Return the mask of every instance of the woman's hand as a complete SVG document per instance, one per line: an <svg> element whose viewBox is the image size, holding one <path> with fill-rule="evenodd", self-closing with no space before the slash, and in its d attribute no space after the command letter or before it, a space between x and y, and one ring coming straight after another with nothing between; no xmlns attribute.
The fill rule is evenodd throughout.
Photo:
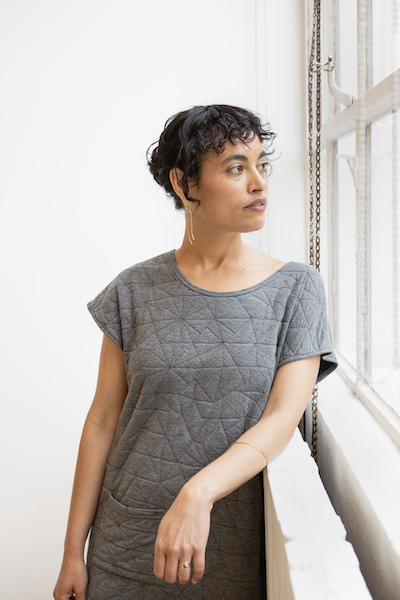
<svg viewBox="0 0 400 600"><path fill-rule="evenodd" d="M77 600L85 600L86 589L88 581L87 570L85 565L83 559L72 559L70 560L64 559L58 580L53 593L55 600L68 600L72 599Z"/></svg>
<svg viewBox="0 0 400 600"><path fill-rule="evenodd" d="M213 504L199 491L194 489L187 484L181 491L161 521L158 532L155 547L154 572L157 578L163 579L168 583L174 583L178 581L182 584L189 583L191 572L190 563L193 563L193 570L192 583L196 583L201 580L205 567L205 551L210 529L210 515ZM189 563L187 568L178 568L185 563Z"/></svg>

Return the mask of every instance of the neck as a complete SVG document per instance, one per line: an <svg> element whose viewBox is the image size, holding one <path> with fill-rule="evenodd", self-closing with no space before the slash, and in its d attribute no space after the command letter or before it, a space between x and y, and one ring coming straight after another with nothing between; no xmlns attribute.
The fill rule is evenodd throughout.
<svg viewBox="0 0 400 600"><path fill-rule="evenodd" d="M181 247L176 252L176 257L181 260L214 267L220 266L224 263L240 260L240 258L245 252L247 247L242 240L240 233L231 233L215 237L211 235L198 235L191 245L186 232Z"/></svg>

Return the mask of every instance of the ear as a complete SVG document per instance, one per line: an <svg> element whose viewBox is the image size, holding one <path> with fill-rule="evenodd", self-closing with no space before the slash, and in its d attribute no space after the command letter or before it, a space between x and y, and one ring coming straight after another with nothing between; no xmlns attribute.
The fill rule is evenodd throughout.
<svg viewBox="0 0 400 600"><path fill-rule="evenodd" d="M174 168L169 171L169 175L170 181L174 191L180 199L181 199L183 203L186 199L183 193L182 187L180 182L183 176L183 171L178 168Z"/></svg>
<svg viewBox="0 0 400 600"><path fill-rule="evenodd" d="M178 168L170 169L169 175L170 181L174 191L181 200L185 207L190 207L191 203L185 196L180 182L181 182L184 174L182 170Z"/></svg>

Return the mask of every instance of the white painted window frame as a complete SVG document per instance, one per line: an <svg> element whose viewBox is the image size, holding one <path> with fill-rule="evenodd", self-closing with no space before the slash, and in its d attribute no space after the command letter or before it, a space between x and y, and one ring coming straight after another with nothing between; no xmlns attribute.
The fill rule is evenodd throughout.
<svg viewBox="0 0 400 600"><path fill-rule="evenodd" d="M339 354L339 366L337 371L319 386L319 430L318 457L320 474L333 505L343 521L361 564L362 572L375 600L398 600L400 592L400 515L398 510L400 493L400 419L393 409L368 386L368 377L363 377ZM337 299L335 295L335 270L337 263L335 238L338 225L335 215L337 167L337 139L353 131L356 135L356 153L359 152L358 126L359 100L335 115L335 100L330 96L328 115L324 117L322 132L322 145L325 150L326 175L323 183L327 192L327 246L322 257L326 270L324 274L328 298L329 314L333 332L337 332ZM394 108L393 82L400 79L399 70L366 92L364 103L367 127L374 121ZM329 54L335 56L335 31L336 27L335 0L323 0L322 61L327 62ZM312 15L313 0L307 0L307 15ZM344 91L354 93L359 85L356 81L353 88ZM310 430L310 415L308 411L306 431ZM328 85L325 78L323 92L326 97ZM308 19L309 40L311 23Z"/></svg>
<svg viewBox="0 0 400 600"><path fill-rule="evenodd" d="M356 99L352 105L335 114L335 99L329 98L327 118L322 126L321 137L322 146L326 152L326 184L328 247L328 283L327 287L329 314L334 336L337 332L337 305L338 299L335 293L335 283L338 245L335 241L338 226L336 217L337 193L337 140L343 136L353 132L356 136L356 158L360 154L360 140L358 127L360 100ZM400 418L393 408L368 385L370 367L368 361L358 360L357 369L350 365L343 356L339 356L339 372L351 390L373 415L400 450ZM393 81L400 78L400 69L367 91L364 102L367 138L372 122L396 108L396 96L393 89ZM327 0L323 4L323 30L326 37L326 53L335 57L336 41L335 25L336 21L335 8L336 4L335 0ZM366 357L371 355L369 348L371 337L368 333L369 329L369 310L371 306L368 296L369 284L367 267L366 272L367 314L357 314L357 318L363 320L363 328L366 333L363 337L363 347L360 352ZM370 240L367 216L364 234L367 247L367 262ZM368 156L367 158L367 183L370 178ZM313 1L309 0L308 9L311 16ZM323 92L328 93L328 86L325 78ZM356 187L357 203L360 192ZM360 10L360 0L358 0L358 15ZM323 55L323 63L329 57ZM358 82L354 82L354 89L358 86ZM356 163L356 178L358 168ZM345 90L350 93L354 90Z"/></svg>

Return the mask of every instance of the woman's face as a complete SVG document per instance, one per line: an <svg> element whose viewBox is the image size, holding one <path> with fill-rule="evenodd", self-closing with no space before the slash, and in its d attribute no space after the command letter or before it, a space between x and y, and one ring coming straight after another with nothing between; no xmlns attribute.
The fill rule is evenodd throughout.
<svg viewBox="0 0 400 600"><path fill-rule="evenodd" d="M190 196L200 201L198 205L192 203L191 209L195 223L206 226L208 231L215 231L219 233L255 231L263 227L265 220L265 211L267 203L266 193L268 184L266 171L268 165L265 152L258 137L257 136L246 144L240 141L234 144L227 141L221 154L211 154L204 159L199 182L190 186Z"/></svg>

